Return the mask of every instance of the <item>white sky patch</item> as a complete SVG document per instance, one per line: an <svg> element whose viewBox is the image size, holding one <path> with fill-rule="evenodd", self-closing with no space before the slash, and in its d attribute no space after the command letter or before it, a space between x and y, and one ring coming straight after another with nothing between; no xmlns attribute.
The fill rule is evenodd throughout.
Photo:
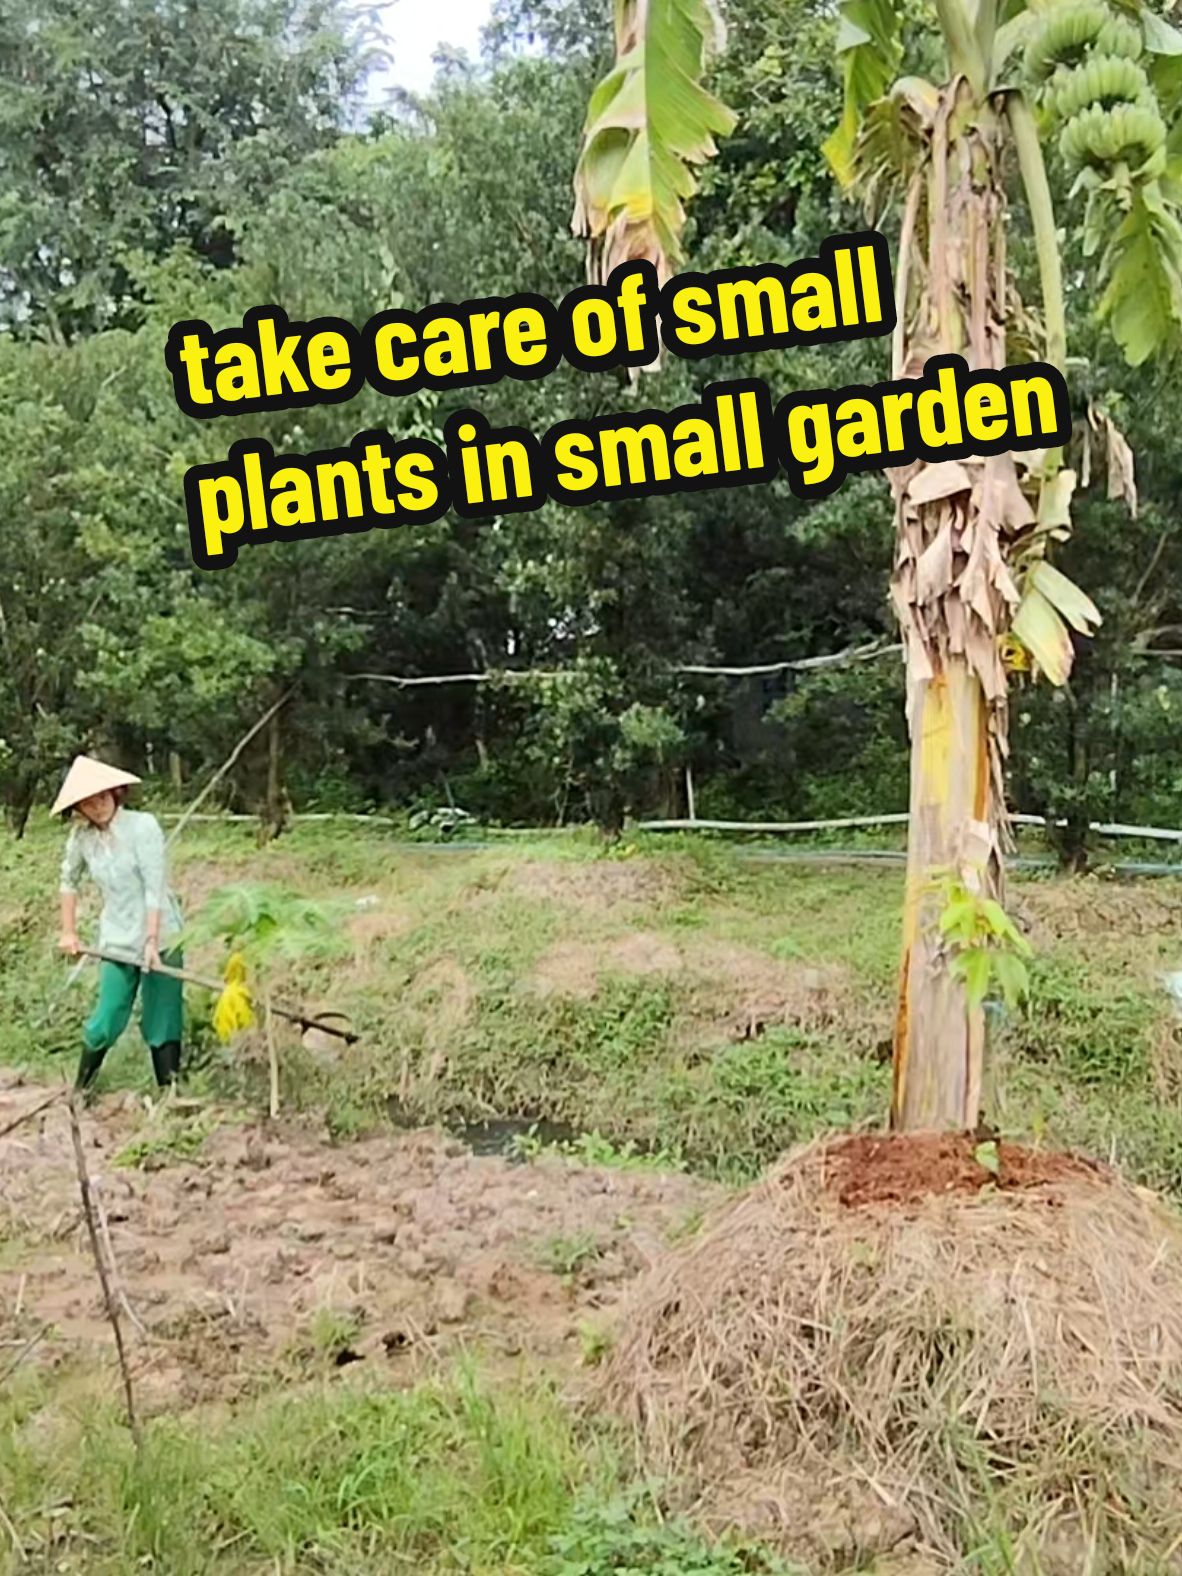
<svg viewBox="0 0 1182 1576"><path fill-rule="evenodd" d="M481 29L489 21L492 0L389 0L381 9L380 24L384 36L384 47L392 58L388 69L374 72L370 79L367 96L371 104L379 104L391 87L397 86L416 93L423 93L430 87L434 74L433 54L442 44L462 48L474 59L478 56Z"/></svg>

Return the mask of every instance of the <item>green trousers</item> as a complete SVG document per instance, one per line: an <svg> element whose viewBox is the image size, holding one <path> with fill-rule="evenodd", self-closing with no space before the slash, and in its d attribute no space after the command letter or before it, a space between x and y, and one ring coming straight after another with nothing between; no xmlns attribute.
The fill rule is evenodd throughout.
<svg viewBox="0 0 1182 1576"><path fill-rule="evenodd" d="M84 1048L79 1069L79 1085L90 1084L109 1049L116 1043L129 1025L138 993L140 997L140 1020L143 1037L151 1051L159 1082L171 1081L178 1069L183 1028L183 982L161 974L143 974L136 965L102 961L99 972L99 993L95 1008L83 1031ZM163 963L178 969L184 961L177 952L162 956Z"/></svg>

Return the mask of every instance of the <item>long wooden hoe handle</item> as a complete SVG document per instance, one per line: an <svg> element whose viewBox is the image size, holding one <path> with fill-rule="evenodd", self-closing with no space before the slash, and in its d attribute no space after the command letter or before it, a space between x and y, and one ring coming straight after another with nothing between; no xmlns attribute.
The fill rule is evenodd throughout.
<svg viewBox="0 0 1182 1576"><path fill-rule="evenodd" d="M357 1043L360 1037L351 1031L334 1027L318 1018L271 1002L271 1009L274 1013L307 1029L313 1028L351 1044ZM212 980L158 962L151 970L141 968L141 972L155 972L220 994L224 988L224 982ZM115 957L97 949L80 947L79 955L101 961L128 963L127 959Z"/></svg>

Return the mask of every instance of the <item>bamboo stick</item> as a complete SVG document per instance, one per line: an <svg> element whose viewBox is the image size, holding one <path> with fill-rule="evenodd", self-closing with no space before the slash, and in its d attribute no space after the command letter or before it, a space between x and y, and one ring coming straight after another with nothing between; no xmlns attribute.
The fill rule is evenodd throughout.
<svg viewBox="0 0 1182 1576"><path fill-rule="evenodd" d="M278 1053L274 1029L273 1015L275 1010L268 995L264 1002L264 1015L265 1031L268 1054L269 1082L269 1105L270 1116L273 1121L278 1118L280 1106Z"/></svg>
<svg viewBox="0 0 1182 1576"><path fill-rule="evenodd" d="M145 1340L149 1339L148 1332L132 1308L126 1294L118 1269L110 1228L103 1201L101 1187L98 1182L91 1179L91 1190L111 1278L120 1303L129 1320Z"/></svg>
<svg viewBox="0 0 1182 1576"><path fill-rule="evenodd" d="M231 753L180 817L168 840L169 845L177 838L184 827L215 787L235 764L246 747L262 729L290 700L297 687L293 684L269 707L252 727L237 743Z"/></svg>
<svg viewBox="0 0 1182 1576"><path fill-rule="evenodd" d="M138 1455L142 1445L142 1437L135 1407L133 1385L124 1343L122 1330L99 1237L92 1194L92 1186L86 1165L76 1099L71 1093L67 1101L80 1195L94 1261L102 1292L107 1317L112 1329L124 1389L128 1426Z"/></svg>
<svg viewBox="0 0 1182 1576"><path fill-rule="evenodd" d="M50 1324L44 1324L23 1343L16 1355L0 1374L0 1384L6 1383L24 1360L46 1336L51 1328Z"/></svg>
<svg viewBox="0 0 1182 1576"><path fill-rule="evenodd" d="M47 1109L62 1097L62 1091L58 1090L35 1106L27 1110L0 1129L0 1138L5 1137L26 1121L31 1119Z"/></svg>

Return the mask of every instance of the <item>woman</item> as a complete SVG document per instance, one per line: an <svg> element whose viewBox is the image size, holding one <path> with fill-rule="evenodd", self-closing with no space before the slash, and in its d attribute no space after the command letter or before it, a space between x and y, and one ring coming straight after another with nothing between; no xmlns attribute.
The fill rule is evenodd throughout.
<svg viewBox="0 0 1182 1576"><path fill-rule="evenodd" d="M106 1054L128 1026L142 978L140 1017L143 1036L150 1049L157 1083L162 1088L175 1082L180 1069L183 1010L182 982L155 971L162 962L180 968L180 952L170 949L181 931L181 913L168 885L165 840L155 817L123 808L128 789L141 779L83 755L76 757L51 812L73 822L61 868L61 951L78 957L77 896L81 876L88 872L103 898L98 949L119 961L101 961L97 1004L84 1030L76 1087L83 1090L94 1080Z"/></svg>

